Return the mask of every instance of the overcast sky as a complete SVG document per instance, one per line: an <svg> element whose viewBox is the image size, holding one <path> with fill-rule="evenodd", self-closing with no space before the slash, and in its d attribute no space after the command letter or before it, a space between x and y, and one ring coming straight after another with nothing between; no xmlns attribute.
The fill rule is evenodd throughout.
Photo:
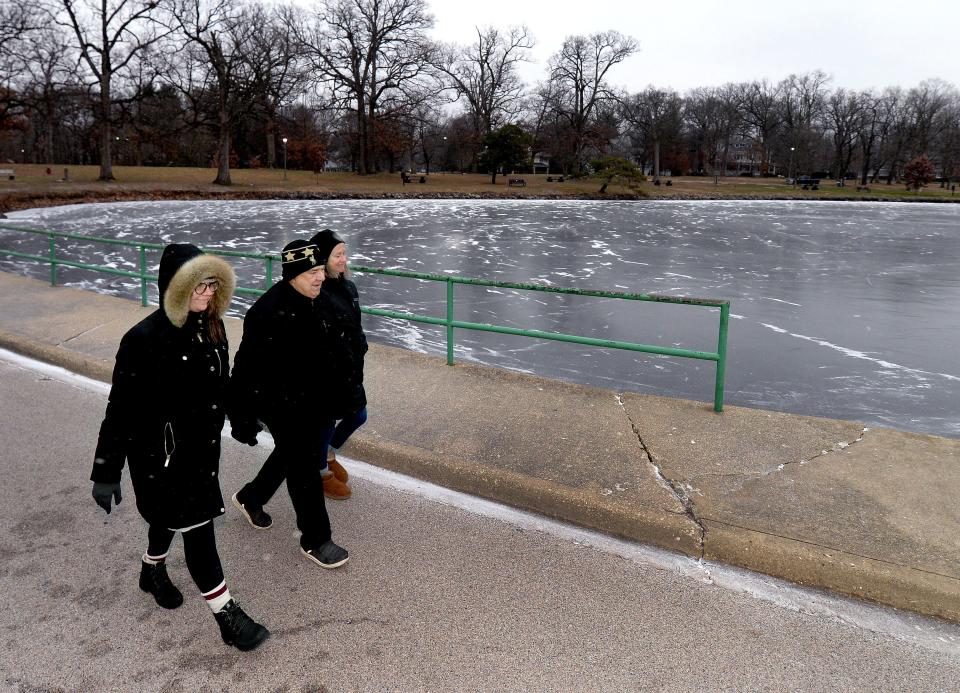
<svg viewBox="0 0 960 693"><path fill-rule="evenodd" d="M523 67L522 74L528 85L544 77L548 58L559 50L565 36L615 29L639 40L640 52L611 71L611 82L635 92L650 84L683 92L689 88L765 78L775 82L789 75L821 69L833 78L830 86L863 89L898 85L911 88L926 78L939 77L960 88L960 0L850 0L805 2L793 0L429 0L436 21L433 38L467 45L475 36L474 26L526 24L537 41L534 65Z"/></svg>

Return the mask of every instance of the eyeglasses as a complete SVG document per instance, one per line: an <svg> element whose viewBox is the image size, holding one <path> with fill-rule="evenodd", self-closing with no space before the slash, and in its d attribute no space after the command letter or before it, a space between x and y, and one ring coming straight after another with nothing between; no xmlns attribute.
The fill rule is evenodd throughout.
<svg viewBox="0 0 960 693"><path fill-rule="evenodd" d="M203 295L205 290L209 289L211 293L216 293L220 286L220 282L215 280L216 281L205 282L201 282L194 288L194 293L198 295Z"/></svg>

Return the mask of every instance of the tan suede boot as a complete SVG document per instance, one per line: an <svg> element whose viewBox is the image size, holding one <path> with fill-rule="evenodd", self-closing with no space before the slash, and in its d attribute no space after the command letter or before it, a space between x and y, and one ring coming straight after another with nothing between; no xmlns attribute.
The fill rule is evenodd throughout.
<svg viewBox="0 0 960 693"><path fill-rule="evenodd" d="M350 498L352 494L350 487L345 483L336 478L333 472L323 476L322 480L325 498L336 500L344 500Z"/></svg>
<svg viewBox="0 0 960 693"><path fill-rule="evenodd" d="M338 462L334 456L328 456L327 464L329 469L340 482L345 483L348 481L349 475L346 469Z"/></svg>

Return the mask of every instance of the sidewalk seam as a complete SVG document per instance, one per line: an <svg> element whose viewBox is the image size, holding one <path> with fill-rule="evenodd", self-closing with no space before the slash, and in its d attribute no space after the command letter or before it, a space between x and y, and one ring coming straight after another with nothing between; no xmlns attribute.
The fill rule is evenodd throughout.
<svg viewBox="0 0 960 693"><path fill-rule="evenodd" d="M663 473L662 469L648 448L638 428L628 413L623 400L623 392L617 392L616 397L617 401L637 438L642 450L658 481L671 492L684 509L684 513L697 527L698 533L697 544L699 552L697 559L702 562L705 554L705 541L707 531L698 514L695 504L688 494L686 489L682 483L668 478Z"/></svg>

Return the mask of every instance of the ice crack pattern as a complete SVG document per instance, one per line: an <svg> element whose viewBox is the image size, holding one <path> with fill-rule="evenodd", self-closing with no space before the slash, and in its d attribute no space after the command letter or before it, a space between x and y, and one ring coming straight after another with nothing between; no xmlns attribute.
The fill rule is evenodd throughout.
<svg viewBox="0 0 960 693"><path fill-rule="evenodd" d="M726 386L726 403L861 421L865 424L960 437L955 402L960 401L960 375L956 372L955 349L960 340L960 288L955 267L960 266L960 205L778 201L648 201L636 202L492 200L258 200L94 204L11 212L9 222L60 231L163 243L177 241L234 251L275 252L288 240L330 226L348 238L352 262L368 266L557 286L727 298L732 302ZM706 309L457 286L456 319L709 351L716 348L717 313ZM604 387L711 401L714 375L712 363L456 330L456 358ZM446 313L442 286L356 273L364 304L442 317ZM429 325L366 317L372 339L437 355L445 352L445 330ZM60 267L63 282L137 299L139 290L131 280ZM64 257L131 269L138 265L135 252L85 242L63 250ZM263 286L263 268L257 263L236 261L235 266L243 286ZM44 240L2 233L2 247L40 253ZM0 258L4 270L48 278L46 266L24 267L23 260Z"/></svg>

